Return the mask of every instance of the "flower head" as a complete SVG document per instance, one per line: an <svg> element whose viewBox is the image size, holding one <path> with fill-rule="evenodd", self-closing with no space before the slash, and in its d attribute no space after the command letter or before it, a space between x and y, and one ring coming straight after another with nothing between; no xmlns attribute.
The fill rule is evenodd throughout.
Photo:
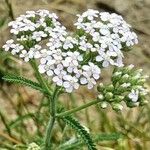
<svg viewBox="0 0 150 150"><path fill-rule="evenodd" d="M16 54L26 62L30 61L32 59L38 59L39 65L38 67L41 74L45 73L56 85L61 86L68 92L72 92L74 89L78 89L80 85L87 85L88 89L93 88L100 76L102 67L103 69L111 65L119 67L123 67L123 54L122 50L126 47L132 46L138 42L136 34L132 31L130 26L124 21L122 17L114 13L111 14L106 12L101 13L96 10L90 9L78 16L77 22L74 24L77 28L76 34L71 34L67 32L65 27L61 25L55 13L51 13L47 10L40 10L34 11L27 11L25 15L21 15L14 21L10 21L9 25L11 28L10 32L17 37L13 40L8 40L3 47L5 51L10 51L14 55ZM119 83L122 84L121 88L130 87L127 81L126 83Z"/></svg>

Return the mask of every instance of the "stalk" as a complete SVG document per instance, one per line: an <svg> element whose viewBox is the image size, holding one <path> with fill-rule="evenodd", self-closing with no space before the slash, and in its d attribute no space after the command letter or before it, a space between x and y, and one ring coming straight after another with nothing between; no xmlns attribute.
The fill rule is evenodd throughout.
<svg viewBox="0 0 150 150"><path fill-rule="evenodd" d="M55 90L51 98L50 99L51 104L50 102L50 108L51 116L49 120L45 136L45 146L44 150L51 150L52 146L51 141L52 134L52 130L53 130L56 118L56 102L60 91L58 87L56 86Z"/></svg>
<svg viewBox="0 0 150 150"><path fill-rule="evenodd" d="M58 117L68 116L69 115L84 109L91 106L92 105L94 105L100 102L101 101L97 99L95 100L94 100L88 103L83 105L76 108L74 108L70 110L66 111L56 115Z"/></svg>

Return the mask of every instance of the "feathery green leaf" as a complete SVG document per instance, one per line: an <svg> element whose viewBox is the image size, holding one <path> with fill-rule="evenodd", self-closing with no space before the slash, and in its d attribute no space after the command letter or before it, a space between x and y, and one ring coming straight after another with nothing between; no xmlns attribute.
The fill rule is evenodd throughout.
<svg viewBox="0 0 150 150"><path fill-rule="evenodd" d="M85 129L77 120L70 116L65 116L61 118L65 123L71 127L80 135L82 139L88 147L89 150L96 150L95 144L94 143L90 135Z"/></svg>
<svg viewBox="0 0 150 150"><path fill-rule="evenodd" d="M40 84L37 83L23 77L11 74L10 74L3 76L2 80L3 79L6 81L15 83L24 85L32 88L36 90L38 90L44 93L46 93L45 89L42 88Z"/></svg>
<svg viewBox="0 0 150 150"><path fill-rule="evenodd" d="M104 134L93 135L93 141L96 143L100 141L115 141L121 138L123 136L119 133L112 133L108 134L106 133L102 133ZM80 138L76 140L72 143L70 144L63 143L63 144L59 146L58 150L74 150L80 147L85 145L85 143L83 143L83 140L82 142Z"/></svg>

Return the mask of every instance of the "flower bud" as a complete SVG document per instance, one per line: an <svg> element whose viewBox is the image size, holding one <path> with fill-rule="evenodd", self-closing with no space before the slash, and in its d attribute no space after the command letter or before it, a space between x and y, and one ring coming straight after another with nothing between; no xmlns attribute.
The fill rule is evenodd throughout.
<svg viewBox="0 0 150 150"><path fill-rule="evenodd" d="M112 77L113 84L114 83L115 83L120 80L121 76L122 76L122 72L115 72Z"/></svg>
<svg viewBox="0 0 150 150"><path fill-rule="evenodd" d="M120 82L121 83L126 83L128 81L129 77L129 76L130 75L126 74L122 76Z"/></svg>
<svg viewBox="0 0 150 150"><path fill-rule="evenodd" d="M138 80L137 83L138 84L144 84L146 81L147 80L143 78L143 79Z"/></svg>
<svg viewBox="0 0 150 150"><path fill-rule="evenodd" d="M133 66L135 65L131 64L125 68L128 70L131 70L135 67Z"/></svg>
<svg viewBox="0 0 150 150"><path fill-rule="evenodd" d="M148 102L148 101L144 99L141 100L139 105L142 106L149 103Z"/></svg>
<svg viewBox="0 0 150 150"><path fill-rule="evenodd" d="M134 67L134 65L132 64L128 66L123 68L123 73L126 74L126 73L130 74L132 71Z"/></svg>
<svg viewBox="0 0 150 150"><path fill-rule="evenodd" d="M126 103L128 107L132 108L135 107L139 106L139 102L126 101L128 102Z"/></svg>
<svg viewBox="0 0 150 150"><path fill-rule="evenodd" d="M103 109L107 107L108 106L107 102L101 102L100 105L102 109L103 107Z"/></svg>
<svg viewBox="0 0 150 150"><path fill-rule="evenodd" d="M41 148L35 143L30 143L27 149L28 150L41 150Z"/></svg>
<svg viewBox="0 0 150 150"><path fill-rule="evenodd" d="M148 75L144 75L143 77L142 75L142 78L147 79L150 77Z"/></svg>
<svg viewBox="0 0 150 150"><path fill-rule="evenodd" d="M105 95L105 99L109 101L113 101L111 99L113 98L113 94L111 92L107 92Z"/></svg>
<svg viewBox="0 0 150 150"><path fill-rule="evenodd" d="M97 98L99 100L103 100L104 98L105 97L101 94L99 94Z"/></svg>
<svg viewBox="0 0 150 150"><path fill-rule="evenodd" d="M117 111L121 111L123 108L123 106L121 104L117 103L112 103L112 108Z"/></svg>
<svg viewBox="0 0 150 150"><path fill-rule="evenodd" d="M124 96L118 95L116 97L115 95L114 102L121 102L124 98Z"/></svg>
<svg viewBox="0 0 150 150"><path fill-rule="evenodd" d="M106 90L111 92L112 90L113 92L114 88L113 84L111 84L107 86L106 89Z"/></svg>
<svg viewBox="0 0 150 150"><path fill-rule="evenodd" d="M97 89L100 93L101 92L105 89L105 86L102 84L104 83L100 83L97 87Z"/></svg>

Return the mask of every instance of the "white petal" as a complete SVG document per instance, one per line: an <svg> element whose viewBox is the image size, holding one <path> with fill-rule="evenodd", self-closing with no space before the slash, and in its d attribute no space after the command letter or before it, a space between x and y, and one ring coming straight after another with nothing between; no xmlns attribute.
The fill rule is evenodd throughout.
<svg viewBox="0 0 150 150"><path fill-rule="evenodd" d="M70 83L66 81L63 83L63 85L65 88L69 88L70 87Z"/></svg>
<svg viewBox="0 0 150 150"><path fill-rule="evenodd" d="M102 66L104 67L108 67L109 66L109 62L107 61L103 61Z"/></svg>
<svg viewBox="0 0 150 150"><path fill-rule="evenodd" d="M54 74L52 70L49 70L46 72L48 76L52 76Z"/></svg>
<svg viewBox="0 0 150 150"><path fill-rule="evenodd" d="M38 68L40 73L43 74L41 73L45 73L46 69L45 71L44 65L40 65Z"/></svg>
<svg viewBox="0 0 150 150"><path fill-rule="evenodd" d="M83 77L80 79L80 83L84 85L85 84L87 84L87 79Z"/></svg>

